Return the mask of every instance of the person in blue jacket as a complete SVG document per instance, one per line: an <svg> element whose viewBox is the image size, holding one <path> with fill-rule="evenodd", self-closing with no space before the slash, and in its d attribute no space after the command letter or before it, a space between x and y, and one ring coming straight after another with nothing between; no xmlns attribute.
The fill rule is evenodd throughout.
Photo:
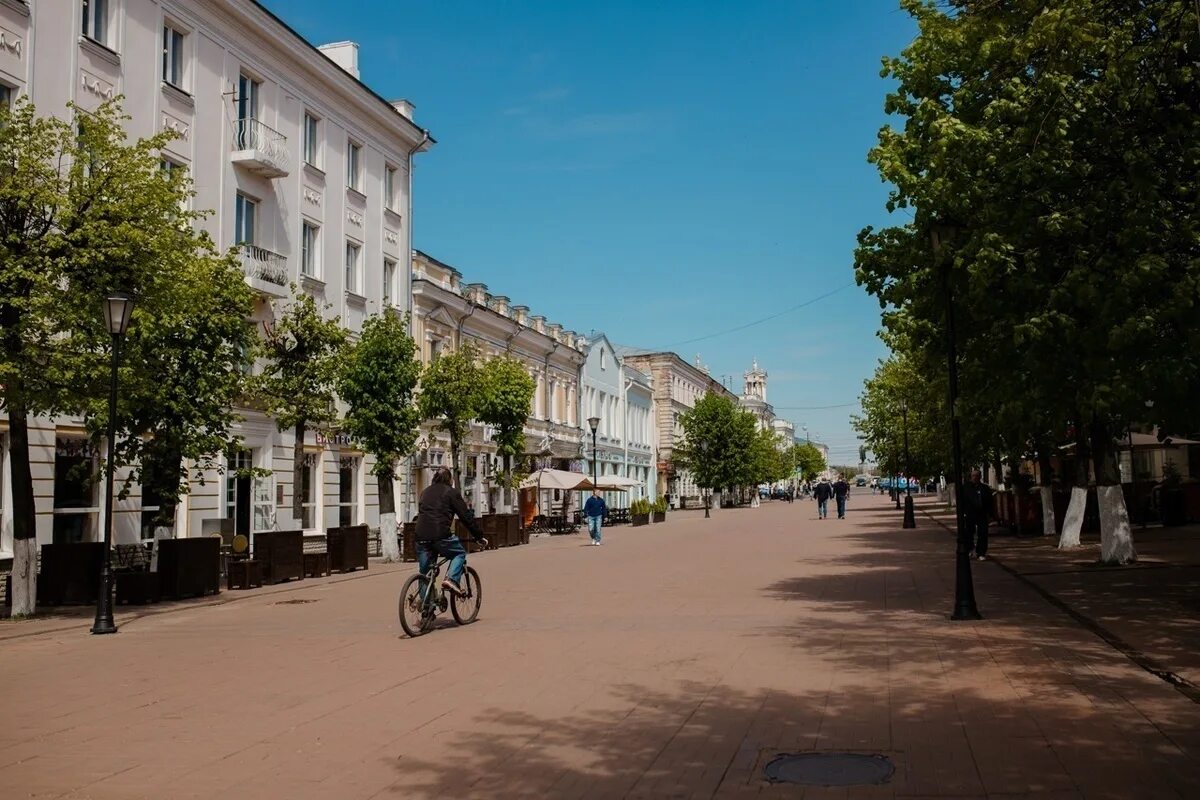
<svg viewBox="0 0 1200 800"><path fill-rule="evenodd" d="M593 545L601 545L601 532L603 519L607 511L606 504L599 490L594 490L592 495L586 502L584 508L588 529Z"/></svg>

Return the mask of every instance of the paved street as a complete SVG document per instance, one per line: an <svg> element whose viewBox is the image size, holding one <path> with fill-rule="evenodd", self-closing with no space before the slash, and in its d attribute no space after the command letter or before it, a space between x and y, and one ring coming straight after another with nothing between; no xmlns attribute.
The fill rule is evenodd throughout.
<svg viewBox="0 0 1200 800"><path fill-rule="evenodd" d="M301 581L294 588L129 620L115 637L90 637L86 619L64 633L62 620L0 625L0 638L46 629L51 632L0 639L0 760L7 797L133 798L720 797L907 797L1187 798L1200 796L1200 706L1125 658L994 563L975 568L982 624L949 623L953 582L952 542L946 532L922 514L916 531L899 531L899 515L885 498L857 495L847 520L816 521L813 503L770 503L705 519L679 513L664 525L609 530L603 548L588 547L582 534L471 557L487 592L480 622L467 628L443 627L418 640L403 639L395 614L396 592L411 566L372 569L365 577ZM767 784L761 770L777 753L831 749L888 755L897 766L890 784L845 790Z"/></svg>

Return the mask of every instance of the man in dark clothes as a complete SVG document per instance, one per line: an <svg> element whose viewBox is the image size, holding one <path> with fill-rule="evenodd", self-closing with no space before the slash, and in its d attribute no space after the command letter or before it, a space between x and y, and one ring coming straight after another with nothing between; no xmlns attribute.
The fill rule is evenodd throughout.
<svg viewBox="0 0 1200 800"><path fill-rule="evenodd" d="M453 532L451 526L456 515L467 526L473 542L483 540L481 528L459 492L452 484L452 474L448 468L443 467L436 472L430 486L422 492L419 501L419 510L415 535L420 574L424 575L432 568L438 556L451 557L446 579L442 582L442 587L460 595L465 594L460 587L460 580L466 565L466 551L462 543Z"/></svg>
<svg viewBox="0 0 1200 800"><path fill-rule="evenodd" d="M992 489L981 482L981 470L975 469L971 473L971 478L963 490L964 514L969 540L974 543L974 552L977 559L981 561L986 560L988 547L988 531L989 519L992 514Z"/></svg>
<svg viewBox="0 0 1200 800"><path fill-rule="evenodd" d="M837 515L840 520L845 518L846 501L850 491L850 485L840 474L833 486L833 490L836 500Z"/></svg>
<svg viewBox="0 0 1200 800"><path fill-rule="evenodd" d="M828 510L827 505L829 500L833 495L833 486L825 479L821 479L813 491L813 495L817 502L819 519L826 519Z"/></svg>

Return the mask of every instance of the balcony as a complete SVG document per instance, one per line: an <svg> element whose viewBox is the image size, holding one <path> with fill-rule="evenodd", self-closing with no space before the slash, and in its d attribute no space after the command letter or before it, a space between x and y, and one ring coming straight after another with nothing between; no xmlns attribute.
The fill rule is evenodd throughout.
<svg viewBox="0 0 1200 800"><path fill-rule="evenodd" d="M267 178L277 178L287 176L291 170L291 157L287 147L287 137L255 119L240 119L234 121L233 151L231 155L232 162L243 166L255 173Z"/></svg>
<svg viewBox="0 0 1200 800"><path fill-rule="evenodd" d="M258 292L274 297L284 298L289 296L287 258L281 255L252 244L241 244L240 249L240 257L247 283Z"/></svg>

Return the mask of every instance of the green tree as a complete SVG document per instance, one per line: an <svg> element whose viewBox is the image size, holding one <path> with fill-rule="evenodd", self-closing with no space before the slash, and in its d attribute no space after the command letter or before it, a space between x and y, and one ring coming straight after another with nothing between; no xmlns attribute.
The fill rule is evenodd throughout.
<svg viewBox="0 0 1200 800"><path fill-rule="evenodd" d="M810 443L795 443L792 448L792 458L796 470L802 480L814 480L827 466L826 461L820 450Z"/></svg>
<svg viewBox="0 0 1200 800"><path fill-rule="evenodd" d="M96 440L106 421L110 338L103 319L102 300L112 290L133 293L137 303L126 342L115 464L156 454L168 472L184 457L200 457L210 436L224 436L232 417L224 403L239 379L224 356L243 334L230 322L249 305L232 262L217 255L210 240L191 225L203 214L183 209L189 193L186 182L161 169L161 149L175 134L165 133L129 142L117 99L87 113L70 106L65 116L41 117L25 96L10 109L0 108L0 388L10 427L10 466L14 543L12 614L19 616L35 612L36 521L30 460L29 417L39 415L83 415ZM191 326L208 324L214 361L202 365L186 343ZM164 491L171 509L182 484L177 477Z"/></svg>
<svg viewBox="0 0 1200 800"><path fill-rule="evenodd" d="M447 434L450 439L455 484L461 487L460 451L471 421L478 418L483 401L483 371L479 361L479 349L469 341L463 341L456 350L440 355L429 364L422 378L419 399L419 408L422 419L434 422L435 428Z"/></svg>
<svg viewBox="0 0 1200 800"><path fill-rule="evenodd" d="M373 470L378 482L381 538L384 562L398 562L401 556L398 545L394 483L397 462L412 452L419 434L420 416L415 399L421 373L416 344L409 333L407 317L390 310L367 318L361 336L346 352L338 383L338 393L348 407L344 421L345 429L376 458Z"/></svg>
<svg viewBox="0 0 1200 800"><path fill-rule="evenodd" d="M690 471L697 486L707 489L731 489L744 483L749 467L755 430L754 417L738 408L734 402L725 396L708 392L679 417L684 433L683 440L676 446L673 457L679 468Z"/></svg>
<svg viewBox="0 0 1200 800"><path fill-rule="evenodd" d="M498 454L503 461L503 468L497 478L497 484L514 489L524 477L521 457L525 451L524 427L531 410L536 384L520 361L505 355L486 361L481 368L481 394L478 416L479 420L495 427L495 439Z"/></svg>
<svg viewBox="0 0 1200 800"><path fill-rule="evenodd" d="M337 317L327 319L312 297L293 286L291 301L283 308L276 307L275 322L264 325L264 368L253 384L257 393L264 402L267 413L273 416L280 431L292 429L294 434L293 463L293 516L298 520L303 519L303 496L304 442L308 428L315 424L331 423L337 420L336 391L340 368L349 336Z"/></svg>

